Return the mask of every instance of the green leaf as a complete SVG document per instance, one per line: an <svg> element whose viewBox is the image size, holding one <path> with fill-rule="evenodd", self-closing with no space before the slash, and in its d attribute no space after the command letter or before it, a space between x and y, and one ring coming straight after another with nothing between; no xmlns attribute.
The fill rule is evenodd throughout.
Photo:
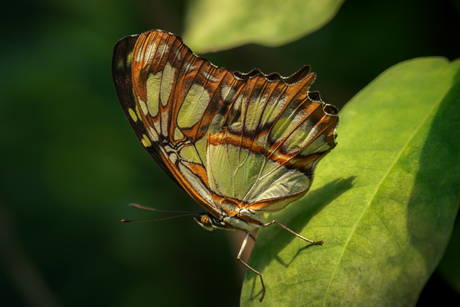
<svg viewBox="0 0 460 307"><path fill-rule="evenodd" d="M187 12L184 39L192 50L200 53L231 48L249 43L257 43L268 46L278 46L298 39L320 28L334 17L344 0L286 0L282 1L274 0L259 1L255 0L196 0L190 2Z"/></svg>
<svg viewBox="0 0 460 307"><path fill-rule="evenodd" d="M341 112L338 133L338 145L318 166L312 190L301 200L271 217L311 240L325 240L323 245L309 245L275 225L260 230L249 264L262 272L267 290L264 301L260 304L258 300L261 290L259 278L247 269L241 300L242 306L273 306L414 305L424 285L440 261L449 239L460 201L460 135L459 131L460 97L460 61L450 62L443 58L422 58L401 63L387 70L351 100Z"/></svg>

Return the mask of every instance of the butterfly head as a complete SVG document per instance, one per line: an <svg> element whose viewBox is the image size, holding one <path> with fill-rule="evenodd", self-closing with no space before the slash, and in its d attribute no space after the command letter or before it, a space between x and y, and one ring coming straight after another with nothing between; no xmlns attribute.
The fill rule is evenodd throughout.
<svg viewBox="0 0 460 307"><path fill-rule="evenodd" d="M217 222L213 216L207 213L202 213L198 219L198 217L194 217L194 220L202 227L207 231L210 232L214 232L215 229L213 221L214 219L214 222Z"/></svg>

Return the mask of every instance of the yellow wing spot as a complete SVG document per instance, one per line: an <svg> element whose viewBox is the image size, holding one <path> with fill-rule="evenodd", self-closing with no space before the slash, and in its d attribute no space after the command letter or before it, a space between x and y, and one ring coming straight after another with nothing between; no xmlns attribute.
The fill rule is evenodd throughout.
<svg viewBox="0 0 460 307"><path fill-rule="evenodd" d="M301 149L307 145L317 134L317 128L312 126L312 122L308 118L296 129L295 129L283 145L283 148L287 151L296 151Z"/></svg>
<svg viewBox="0 0 460 307"><path fill-rule="evenodd" d="M134 122L137 122L138 118L134 110L130 108L129 107L128 112Z"/></svg>
<svg viewBox="0 0 460 307"><path fill-rule="evenodd" d="M148 77L146 86L147 90L147 104L150 115L153 117L157 116L157 115L159 111L159 100L160 84L162 76L162 71L161 71L154 75L149 73L149 77Z"/></svg>
<svg viewBox="0 0 460 307"><path fill-rule="evenodd" d="M264 105L262 100L251 98L250 103L249 103L246 115L246 125L245 129L250 130L255 130L257 127L259 123L261 115L264 110Z"/></svg>
<svg viewBox="0 0 460 307"><path fill-rule="evenodd" d="M201 161L195 148L191 145L187 146L184 146L180 151L180 155L182 159L188 162L197 163L201 164Z"/></svg>
<svg viewBox="0 0 460 307"><path fill-rule="evenodd" d="M137 116L138 117L141 122L142 120L142 118L140 114L138 105L136 105L136 108L135 108Z"/></svg>
<svg viewBox="0 0 460 307"><path fill-rule="evenodd" d="M208 129L209 133L214 134L219 132L222 128L226 119L226 117L221 114L217 114L213 119Z"/></svg>
<svg viewBox="0 0 460 307"><path fill-rule="evenodd" d="M263 113L261 125L272 122L277 118L279 114L282 110L279 106L275 105L270 105L270 104L266 106Z"/></svg>
<svg viewBox="0 0 460 307"><path fill-rule="evenodd" d="M138 96L138 102L139 104L143 114L146 115L147 115L148 111L146 103L142 100L140 96Z"/></svg>
<svg viewBox="0 0 460 307"><path fill-rule="evenodd" d="M276 142L278 140L283 139L290 134L305 116L305 112L299 112L293 116L289 114L285 111L278 120L270 133L270 139ZM307 121L304 125L308 125Z"/></svg>
<svg viewBox="0 0 460 307"><path fill-rule="evenodd" d="M126 63L122 57L117 63L117 65L116 67L118 70L122 70L131 66L132 60L132 50L126 57ZM125 66L126 64L126 68Z"/></svg>
<svg viewBox="0 0 460 307"><path fill-rule="evenodd" d="M163 73L163 76L161 84L161 93L160 91L161 102L163 106L166 106L169 99L172 87L173 81L174 81L175 69L169 64L171 63L167 63L165 66Z"/></svg>
<svg viewBox="0 0 460 307"><path fill-rule="evenodd" d="M180 131L180 129L176 127L174 131L174 140L179 140L183 138L184 138L184 134Z"/></svg>
<svg viewBox="0 0 460 307"><path fill-rule="evenodd" d="M210 101L210 97L209 93L205 90L203 86L194 84L189 90L180 108L179 113L177 119L178 126L184 128L189 128L195 126L202 117Z"/></svg>
<svg viewBox="0 0 460 307"><path fill-rule="evenodd" d="M150 147L152 144L150 140L147 136L148 135L143 134L143 138L142 138L141 142L144 146L145 147Z"/></svg>
<svg viewBox="0 0 460 307"><path fill-rule="evenodd" d="M127 60L126 62L128 66L132 66L131 65L133 58L133 51L130 51L128 55L127 56Z"/></svg>
<svg viewBox="0 0 460 307"><path fill-rule="evenodd" d="M208 147L207 137L203 137L202 139L198 140L195 144L196 150L203 161L203 164L206 165L207 153L207 145Z"/></svg>
<svg viewBox="0 0 460 307"><path fill-rule="evenodd" d="M323 134L319 136L313 141L301 152L301 156L306 156L308 155L326 151L330 149L331 146L329 144L326 139L326 135ZM310 139L311 141L311 136Z"/></svg>

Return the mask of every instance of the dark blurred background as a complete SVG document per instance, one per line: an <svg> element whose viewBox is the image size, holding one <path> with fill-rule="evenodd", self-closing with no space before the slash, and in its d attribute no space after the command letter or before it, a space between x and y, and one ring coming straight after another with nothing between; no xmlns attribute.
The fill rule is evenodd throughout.
<svg viewBox="0 0 460 307"><path fill-rule="evenodd" d="M3 2L1 13L3 35L0 60L0 132L0 305L6 306L238 306L243 269L235 259L239 245L232 236L219 231L208 235L189 218L151 223L122 224L119 219L159 218L165 215L127 207L129 201L164 209L200 210L198 205L166 176L142 148L124 117L113 88L110 66L113 45L123 36L160 28L179 34L183 32L187 1L58 0L28 1ZM443 56L452 60L460 57L460 2L445 0L435 1L397 0L377 1L351 0L345 2L334 19L320 30L299 40L277 48L249 45L205 56L215 64L246 72L257 66L266 73L276 71L289 76L306 63L319 75L312 89L320 91L324 101L343 107L348 100L387 68L402 61L423 56ZM460 300L460 296L441 274L435 273L423 291L418 305L427 304L431 298ZM458 251L458 240L449 249Z"/></svg>

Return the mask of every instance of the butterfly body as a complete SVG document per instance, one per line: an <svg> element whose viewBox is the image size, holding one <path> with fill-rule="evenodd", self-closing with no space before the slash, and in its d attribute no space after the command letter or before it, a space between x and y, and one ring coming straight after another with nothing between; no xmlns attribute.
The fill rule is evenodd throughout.
<svg viewBox="0 0 460 307"><path fill-rule="evenodd" d="M197 56L176 35L160 30L154 30L138 35L125 37L116 44L112 62L113 79L119 100L126 116L141 143L163 170L208 212L194 219L207 230L220 229L243 231L247 233L254 229L270 225L264 221L264 214L280 210L309 191L317 163L335 147L335 132L338 121L337 108L322 102L318 93L308 90L316 77L306 65L290 77L282 77L276 73L266 75L256 68L248 73L233 72L226 68L218 68L205 59Z"/></svg>

